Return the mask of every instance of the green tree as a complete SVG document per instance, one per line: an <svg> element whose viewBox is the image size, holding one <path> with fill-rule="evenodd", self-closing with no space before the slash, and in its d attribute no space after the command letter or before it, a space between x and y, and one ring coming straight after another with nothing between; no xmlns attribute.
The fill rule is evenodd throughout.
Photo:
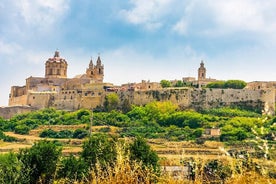
<svg viewBox="0 0 276 184"><path fill-rule="evenodd" d="M89 173L89 167L81 157L78 158L73 155L70 155L70 156L61 160L60 167L57 173L58 178L64 178L69 179L72 183L76 181L80 181L87 177Z"/></svg>
<svg viewBox="0 0 276 184"><path fill-rule="evenodd" d="M138 137L134 139L133 143L131 143L129 147L130 151L130 158L131 160L135 160L139 162L141 161L143 165L147 167L151 167L156 171L158 171L160 166L158 162L159 158L156 152L152 150L148 144L147 144L146 140L140 137Z"/></svg>
<svg viewBox="0 0 276 184"><path fill-rule="evenodd" d="M46 184L53 183L54 176L55 170L56 172L57 163L61 154L61 148L57 147L54 143L46 140L44 140L36 143L29 149L24 149L19 151L18 158L23 164L22 170L25 171L30 171L30 183L44 183Z"/></svg>
<svg viewBox="0 0 276 184"><path fill-rule="evenodd" d="M229 80L225 82L225 88L242 89L248 84L244 81L240 80Z"/></svg>
<svg viewBox="0 0 276 184"><path fill-rule="evenodd" d="M28 184L30 181L30 170L23 170L23 163L17 158L16 154L12 153L7 153L9 154L0 154L0 183L3 184L19 184L17 183L24 184Z"/></svg>
<svg viewBox="0 0 276 184"><path fill-rule="evenodd" d="M76 129L73 134L73 138L83 139L84 138L87 136L88 136L88 131L83 129Z"/></svg>
<svg viewBox="0 0 276 184"><path fill-rule="evenodd" d="M208 86L205 87L210 88L218 88L225 89L229 88L236 89L242 89L248 84L244 81L240 80L229 80L227 81L218 81L212 82L206 85Z"/></svg>
<svg viewBox="0 0 276 184"><path fill-rule="evenodd" d="M18 125L16 126L14 131L15 133L24 135L25 134L29 134L30 129L27 125L21 124L22 125Z"/></svg>
<svg viewBox="0 0 276 184"><path fill-rule="evenodd" d="M167 80L161 80L160 83L163 89L164 88L171 87L171 82Z"/></svg>
<svg viewBox="0 0 276 184"><path fill-rule="evenodd" d="M110 137L109 137L105 134L93 134L89 139L89 140L84 142L83 146L83 150L81 154L81 156L89 165L90 166L94 166L97 162L102 165L104 166L107 164L113 164L115 160L116 157L115 142L114 138Z"/></svg>
<svg viewBox="0 0 276 184"><path fill-rule="evenodd" d="M178 106L174 104L170 101L160 102L155 101L153 102L148 103L145 107L146 112L149 120L157 120L157 121L162 117L169 114L174 113L178 107Z"/></svg>
<svg viewBox="0 0 276 184"><path fill-rule="evenodd" d="M214 82L209 83L205 86L208 88L225 88L224 85L225 87L225 82L223 81L216 81Z"/></svg>
<svg viewBox="0 0 276 184"><path fill-rule="evenodd" d="M174 87L183 87L184 85L183 81L179 80L175 83Z"/></svg>
<svg viewBox="0 0 276 184"><path fill-rule="evenodd" d="M118 109L119 105L119 98L117 94L115 93L110 93L106 95L105 98L104 105L105 111L110 112L110 111Z"/></svg>
<svg viewBox="0 0 276 184"><path fill-rule="evenodd" d="M122 102L122 107L121 108L123 113L127 113L127 112L131 111L132 107L130 101L128 99L124 99L123 104Z"/></svg>

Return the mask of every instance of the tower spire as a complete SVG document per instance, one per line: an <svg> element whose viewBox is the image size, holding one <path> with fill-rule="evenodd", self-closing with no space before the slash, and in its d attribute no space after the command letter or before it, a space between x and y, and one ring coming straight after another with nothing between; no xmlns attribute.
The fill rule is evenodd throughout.
<svg viewBox="0 0 276 184"><path fill-rule="evenodd" d="M98 55L97 62L97 66L101 66L101 62L100 53Z"/></svg>
<svg viewBox="0 0 276 184"><path fill-rule="evenodd" d="M92 57L91 57L89 65L89 69L90 67L92 69L94 65L93 66L93 62Z"/></svg>

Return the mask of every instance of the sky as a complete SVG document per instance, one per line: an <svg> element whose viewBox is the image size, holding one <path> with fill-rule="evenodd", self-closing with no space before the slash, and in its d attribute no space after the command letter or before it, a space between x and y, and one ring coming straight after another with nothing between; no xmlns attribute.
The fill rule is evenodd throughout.
<svg viewBox="0 0 276 184"><path fill-rule="evenodd" d="M0 106L7 106L11 86L25 86L25 79L31 76L43 78L45 62L48 58L53 57L54 53L58 48L61 56L68 61L68 77L71 78L85 72L91 58L95 63L99 54L105 67L104 81L117 85L130 82L139 82L143 80L149 80L153 82L159 82L163 79L172 80L188 76L197 77L197 71L202 59L207 69L207 77L223 80L238 79L248 82L253 81L276 81L276 0L155 0L0 0Z"/></svg>

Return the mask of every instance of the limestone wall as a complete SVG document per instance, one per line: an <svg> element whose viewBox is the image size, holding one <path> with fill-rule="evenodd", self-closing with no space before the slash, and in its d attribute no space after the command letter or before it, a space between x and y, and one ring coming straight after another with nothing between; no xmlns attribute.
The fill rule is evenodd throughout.
<svg viewBox="0 0 276 184"><path fill-rule="evenodd" d="M26 106L11 106L9 107L0 107L0 116L4 118L5 119L9 119L13 116L17 114L20 114L35 111L33 110L37 110L37 109L32 107Z"/></svg>
<svg viewBox="0 0 276 184"><path fill-rule="evenodd" d="M9 106L16 106L20 105L19 106L23 105L27 105L27 95L20 95L22 96L14 97L9 98Z"/></svg>
<svg viewBox="0 0 276 184"><path fill-rule="evenodd" d="M50 106L50 100L54 93L38 92L31 92L33 93L29 93L27 100L27 105L41 109L42 108L46 108Z"/></svg>
<svg viewBox="0 0 276 184"><path fill-rule="evenodd" d="M235 107L239 107L265 113L268 114L274 114L275 106L275 91L269 89L265 90L231 89L204 89L182 88L176 88L174 89L167 89L147 91L135 91L117 92L117 93L122 103L124 99L128 99L130 103L138 105L144 105L152 101L166 101L168 100L180 106L182 109L191 108L198 110L212 108L216 108L228 106Z"/></svg>
<svg viewBox="0 0 276 184"><path fill-rule="evenodd" d="M191 108L197 110L230 106L231 107L237 107L260 112L271 115L275 113L275 90L273 89L258 90L242 89L202 89L186 88L171 88L156 90L132 91L117 91L121 104L127 99L131 104L140 105L144 105L153 101L170 101L178 105L182 109L187 109ZM19 105L27 105L38 108L42 108L53 107L57 109L68 110L76 110L82 108L91 109L104 104L105 97L109 92L105 92L102 86L92 85L94 87L86 86L81 89L69 90L64 90L58 93L56 92L35 92L19 97L12 98L10 104Z"/></svg>

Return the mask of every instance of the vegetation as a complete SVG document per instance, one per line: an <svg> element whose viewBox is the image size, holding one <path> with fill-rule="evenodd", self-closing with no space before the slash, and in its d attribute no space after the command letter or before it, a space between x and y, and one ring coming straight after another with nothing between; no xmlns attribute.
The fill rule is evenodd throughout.
<svg viewBox="0 0 276 184"><path fill-rule="evenodd" d="M0 155L0 183L20 183L24 184L31 183L108 183L189 183L246 183L250 182L255 183L276 183L274 166L272 165L268 168L264 167L252 159L248 156L242 159L234 159L229 157L221 160L216 159L203 161L191 158L187 158L182 161L183 166L190 168L186 173L187 177L182 177L182 175L172 175L161 172L159 165L157 154L150 148L145 140L141 138L136 138L129 143L124 141L120 141L115 138L101 134L96 134L85 142L83 152L77 157L71 155L67 157L61 155L61 147L56 146L55 143L48 141L41 141L36 143L31 148L22 150L18 153L10 153ZM85 149L92 150L91 157L87 155ZM93 149L98 142L97 149ZM108 154L108 156L103 155Z"/></svg>
<svg viewBox="0 0 276 184"><path fill-rule="evenodd" d="M229 80L227 81L218 81L212 82L206 85L208 86L205 87L210 88L220 88L225 89L229 88L236 89L242 89L246 86L246 82L241 80Z"/></svg>
<svg viewBox="0 0 276 184"><path fill-rule="evenodd" d="M160 83L162 88L172 87L170 86L172 85L170 81L166 80L161 80Z"/></svg>
<svg viewBox="0 0 276 184"><path fill-rule="evenodd" d="M105 111L109 112L113 110L117 110L118 109L119 99L118 95L115 93L109 93L111 94L107 94L105 97L104 108Z"/></svg>
<svg viewBox="0 0 276 184"><path fill-rule="evenodd" d="M54 175L54 174L56 170L58 160L61 155L61 148L57 147L54 143L47 141L41 141L36 143L29 149L24 149L20 151L18 155L18 159L22 164L21 172L25 172L27 171L27 174L23 175L23 173L22 174L24 177L24 183L38 183L38 182L47 184L49 183L53 183Z"/></svg>
<svg viewBox="0 0 276 184"><path fill-rule="evenodd" d="M119 137L135 137L140 136L146 138L163 138L169 140L179 141L188 140L195 140L201 137L204 133L204 129L213 127L221 129L220 139L222 142L233 143L237 141L241 141L252 140L256 135L252 130L259 132L263 129L265 133L261 137L272 141L275 134L275 126L272 126L276 118L269 118L263 121L262 115L251 111L229 108L210 109L199 112L188 110L182 111L174 104L169 101L163 102L152 102L144 106L133 106L125 113L113 109L116 105L117 97L111 93L108 99L107 109L112 110L109 112L93 112L93 126L114 126L118 127L117 133ZM15 116L8 120L0 119L0 128L3 132L0 132L0 139L7 141L16 141L12 137L5 136L4 131L12 131L18 134L28 134L31 130L36 128L41 125L74 125L85 124L88 128L90 121L91 111L83 109L73 112L69 112L52 109L45 109ZM76 138L81 139L88 136L88 131L84 129L55 131L51 129L46 129L40 132L40 137L51 138ZM110 133L110 128L106 127L100 130L101 132Z"/></svg>
<svg viewBox="0 0 276 184"><path fill-rule="evenodd" d="M0 156L0 175L5 177L0 178L0 183L71 183L75 182L94 183L106 183L110 181L124 181L130 183L156 182L161 183L188 183L190 179L199 183L213 181L228 183L234 182L233 177L237 177L241 184L245 173L254 180L259 181L274 182L276 171L264 167L259 163L254 162L252 158L256 159L275 160L275 152L276 117L264 117L260 114L250 111L239 109L227 108L211 109L198 112L191 110L181 110L175 105L170 102L152 102L144 106L131 106L125 111L119 111L115 102L117 97L111 96L106 104L106 112L93 112L93 126L105 126L97 128L102 134L94 134L88 138L88 131L82 128L54 131L51 127L40 132L40 137L53 138L87 138L83 143L82 150L77 156L73 155L66 156L61 154L61 145L46 140L36 143L29 149L20 150L19 153L9 153ZM160 159L147 143L146 138L154 139L159 138L166 139L170 141L191 141L202 144L207 140L213 140L213 137L204 137L204 129L213 127L220 128L221 134L217 139L227 144L255 149L254 153L243 154L244 159L236 159L225 161L212 159L205 162L191 158L181 163L191 168L188 178L180 181L163 174L160 167ZM31 130L43 125L77 125L84 124L88 127L92 113L84 109L73 112L60 111L53 109L45 109L25 114L17 115L8 120L0 119L0 138L4 141L18 141L13 138L5 135L5 131L12 131L19 134L28 134ZM118 128L116 132L110 129L114 126Z"/></svg>
<svg viewBox="0 0 276 184"><path fill-rule="evenodd" d="M76 138L81 139L86 137L87 135L88 137L88 131L83 129L76 129L75 131L67 130L55 131L51 129L46 129L42 131L39 136L41 137L54 138Z"/></svg>

